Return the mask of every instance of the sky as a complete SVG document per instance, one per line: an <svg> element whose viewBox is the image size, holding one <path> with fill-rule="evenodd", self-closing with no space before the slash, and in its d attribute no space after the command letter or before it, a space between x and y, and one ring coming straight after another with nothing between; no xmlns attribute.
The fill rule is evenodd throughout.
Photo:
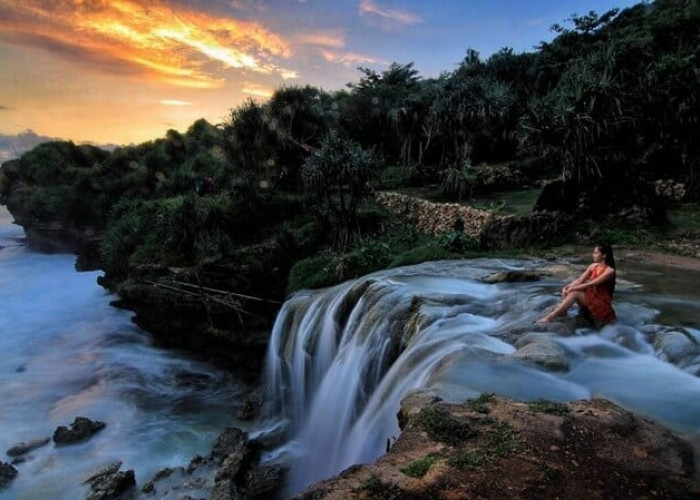
<svg viewBox="0 0 700 500"><path fill-rule="evenodd" d="M332 92L360 79L359 66L382 72L393 62L401 64L413 62L420 75L427 78L455 69L470 48L485 58L506 46L518 53L533 51L540 42L553 40L552 25L592 10L601 14L613 8L625 8L640 2L627 0L442 0L207 0L0 0L0 161L36 142L53 138L100 144L139 143L164 136L170 127L183 132L200 117L216 124L225 121L230 111L249 97L264 102L276 88L308 84Z"/></svg>

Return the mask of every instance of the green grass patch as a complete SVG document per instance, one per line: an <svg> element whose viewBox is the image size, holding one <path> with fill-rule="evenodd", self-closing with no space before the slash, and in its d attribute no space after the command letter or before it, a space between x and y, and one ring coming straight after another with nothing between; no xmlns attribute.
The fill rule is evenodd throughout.
<svg viewBox="0 0 700 500"><path fill-rule="evenodd" d="M528 404L530 410L534 412L550 414L558 416L565 416L570 415L571 411L568 406L562 403L552 402L547 400L541 399L533 401Z"/></svg>
<svg viewBox="0 0 700 500"><path fill-rule="evenodd" d="M426 474L433 464L440 460L439 456L434 454L430 454L422 458L409 463L406 467L400 469L401 472L410 477L417 478L422 478Z"/></svg>
<svg viewBox="0 0 700 500"><path fill-rule="evenodd" d="M454 418L447 410L437 407L430 406L422 408L415 418L417 422L432 438L444 443L455 445L477 435L478 431L468 423Z"/></svg>
<svg viewBox="0 0 700 500"><path fill-rule="evenodd" d="M477 448L475 449L465 450L455 454L448 459L447 462L449 466L462 470L475 469L485 465L493 459L483 450Z"/></svg>
<svg viewBox="0 0 700 500"><path fill-rule="evenodd" d="M523 190L501 191L495 192L485 195L475 197L470 203L477 208L484 210L491 210L502 215L512 215L519 216L531 213L534 205L541 191L540 189L521 189Z"/></svg>
<svg viewBox="0 0 700 500"><path fill-rule="evenodd" d="M482 393L479 397L472 399L467 402L467 406L478 413L487 414L491 411L488 406L488 403L492 401L494 397L494 393Z"/></svg>
<svg viewBox="0 0 700 500"><path fill-rule="evenodd" d="M488 437L489 449L490 453L497 457L503 457L519 449L522 445L522 441L516 437L515 432L511 426L503 422L498 422L489 433Z"/></svg>
<svg viewBox="0 0 700 500"><path fill-rule="evenodd" d="M367 493L370 498L380 500L398 500L402 495L402 490L392 483L383 482L378 475L372 474L364 483L360 489Z"/></svg>

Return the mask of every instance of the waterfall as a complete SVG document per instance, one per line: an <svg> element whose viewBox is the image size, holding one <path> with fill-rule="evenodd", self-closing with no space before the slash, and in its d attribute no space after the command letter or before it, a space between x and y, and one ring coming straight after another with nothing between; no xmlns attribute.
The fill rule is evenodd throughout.
<svg viewBox="0 0 700 500"><path fill-rule="evenodd" d="M270 413L288 422L289 440L282 451L292 456L287 493L296 492L316 481L329 477L354 464L372 462L384 453L387 445L399 435L397 413L401 400L412 390L425 389L444 399L458 401L489 391L523 400L542 398L564 401L603 396L655 417L655 403L638 387L630 390L629 377L644 379L646 373L662 373L661 380L682 379L685 393L674 395L677 411L684 414L677 422L690 421L688 415L700 417L700 404L686 402L700 397L700 381L655 357L639 319L651 320L659 311L623 303L618 308L620 323L598 332L580 328L573 336L539 331L534 322L544 308L557 300L556 293L561 284L554 280L532 283L485 284L480 278L495 271L539 268L543 261L503 261L495 259L480 259L473 261L443 261L376 273L326 290L298 292L284 304L274 325L266 362L266 389ZM553 372L517 356L518 346L511 333L517 330L519 339L529 332L547 336L546 341L555 346L569 371ZM609 376L619 365L628 367L625 375ZM608 382L601 387L599 373L606 373Z"/></svg>

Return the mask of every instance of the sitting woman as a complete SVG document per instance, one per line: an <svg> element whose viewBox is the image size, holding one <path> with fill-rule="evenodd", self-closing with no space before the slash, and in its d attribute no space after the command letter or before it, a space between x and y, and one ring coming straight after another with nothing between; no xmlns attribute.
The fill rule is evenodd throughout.
<svg viewBox="0 0 700 500"><path fill-rule="evenodd" d="M615 285L615 264L612 247L608 245L596 245L593 251L593 263L583 272L581 276L567 285L562 289L563 301L552 311L537 322L544 323L549 322L563 314L575 303L587 309L598 323L607 324L616 320L616 316L612 306L612 302Z"/></svg>

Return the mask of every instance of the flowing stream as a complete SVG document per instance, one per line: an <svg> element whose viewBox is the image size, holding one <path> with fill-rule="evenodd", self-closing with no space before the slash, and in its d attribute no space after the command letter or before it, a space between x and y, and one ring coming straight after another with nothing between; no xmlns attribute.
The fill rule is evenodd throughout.
<svg viewBox="0 0 700 500"><path fill-rule="evenodd" d="M334 475L351 464L375 461L400 433L396 415L401 399L412 390L425 389L448 401L460 401L487 391L525 401L542 398L560 401L604 397L682 433L700 433L700 331L700 273L648 265L625 266L618 255L619 278L615 306L620 321L599 331L580 327L572 333L556 326L540 328L533 322L557 300L563 277L532 282L488 284L481 279L497 271L538 270L556 263L547 261L487 259L435 262L381 272L325 290L295 293L282 307L272 333L264 381L268 417L251 434L287 428L287 439L262 459L289 463L291 468L283 496L296 492L313 482ZM108 305L114 298L95 283L97 273L75 273L73 255L34 253L25 248L22 229L11 225L8 213L0 207L0 454L18 442L51 436L57 425L69 425L77 415L103 421L108 426L86 443L58 447L51 443L30 453L25 462L16 464L19 474L0 494L0 500L45 498L70 499L84 498L88 488L81 483L90 473L119 459L123 470L135 469L138 489L160 468L186 465L195 454L207 455L216 436L225 426L247 427L233 417L248 389L228 375L184 353L154 348L148 335L130 323L131 314Z"/></svg>
<svg viewBox="0 0 700 500"><path fill-rule="evenodd" d="M544 398L559 402L604 397L682 433L700 433L700 312L697 301L700 291L700 273L646 265L620 271L615 305L619 321L600 330L582 328L565 330L562 325L536 326L535 322L545 308L557 302L563 280L551 278L536 282L487 284L481 279L497 271L535 271L554 264L543 260L482 260L433 262L378 273L319 292L301 292L290 298L279 313L268 353L266 382L269 399L277 403L273 415L288 426L291 439L274 453L292 463L287 493L299 491L311 483L336 474L352 464L375 461L400 433L396 416L402 398L412 390L425 389L448 401L459 402L487 391L525 401Z"/></svg>
<svg viewBox="0 0 700 500"><path fill-rule="evenodd" d="M244 426L234 421L235 407L246 388L226 374L183 353L152 347L149 335L130 323L131 313L111 307L108 303L115 298L95 283L98 272L75 273L73 255L58 254L48 255L31 252L26 248L21 227L10 225L11 216L0 206L0 461L8 463L13 459L4 452L18 442L51 436L57 426L68 426L78 415L107 423L106 428L87 441L80 444L56 447L53 442L28 454L27 461L15 465L19 475L0 493L0 500L85 498L88 488L81 483L92 472L117 460L124 462L121 470L135 469L138 489L157 471L165 467L186 466L195 454L207 455L218 433L229 425Z"/></svg>

